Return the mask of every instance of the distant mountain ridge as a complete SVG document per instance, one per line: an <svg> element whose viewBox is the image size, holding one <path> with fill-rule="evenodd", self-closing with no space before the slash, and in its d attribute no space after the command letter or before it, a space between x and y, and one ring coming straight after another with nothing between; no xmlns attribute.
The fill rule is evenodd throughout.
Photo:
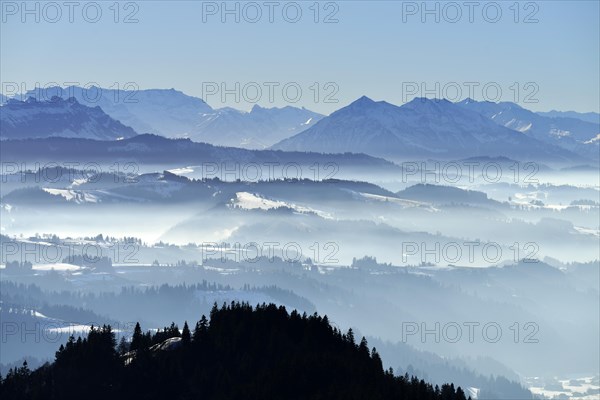
<svg viewBox="0 0 600 400"><path fill-rule="evenodd" d="M203 100L173 89L121 90L96 87L84 88L76 86L64 87L55 87L30 90L22 96L26 98L47 99L53 96L64 98L73 97L82 104L93 106L100 106L105 113L131 127L140 133L150 133L172 138L189 138L195 141L224 146L232 146L251 149L263 149L309 127L324 116L306 109L288 106L281 108L263 108L256 105L249 113L230 108L214 109Z"/></svg>
<svg viewBox="0 0 600 400"><path fill-rule="evenodd" d="M140 133L151 133L165 135L171 134L180 135L193 128L193 120L205 113L211 113L213 109L201 99L185 95L184 93L171 89L129 90L104 88L93 86L86 88L76 86L37 88L27 92L21 97L32 97L38 99L47 99L53 96L64 98L68 96L76 98L80 103L89 105L100 106L106 113L128 125Z"/></svg>
<svg viewBox="0 0 600 400"><path fill-rule="evenodd" d="M591 112L583 113L572 111L562 111L553 110L546 112L537 112L537 114L546 117L554 118L558 117L579 119L583 121L598 124L600 124L600 114L596 112Z"/></svg>
<svg viewBox="0 0 600 400"><path fill-rule="evenodd" d="M111 141L53 137L49 138L14 140L5 140L0 148L0 156L7 161L31 161L64 162L63 160L87 162L91 161L111 163L118 161L137 162L141 164L156 165L166 164L173 165L202 165L208 162L220 167L226 163L238 165L256 163L265 168L264 163L271 163L272 168L289 165L310 166L316 163L321 166L333 164L342 171L350 168L365 169L374 168L379 171L388 171L399 174L399 167L386 160L362 154L345 154L325 155L318 153L294 152L285 152L269 150L252 150L229 147L214 146L206 143L199 143L186 139L170 139L155 135L143 134L128 139ZM301 177L311 177L313 172L307 169Z"/></svg>
<svg viewBox="0 0 600 400"><path fill-rule="evenodd" d="M204 119L197 127L198 133L189 136L194 140L218 145L242 147L252 149L264 149L286 138L302 131L314 124L324 116L303 108L299 108L288 106L281 108L265 108L255 105L249 113L229 108L218 109Z"/></svg>
<svg viewBox="0 0 600 400"><path fill-rule="evenodd" d="M435 204L472 204L481 205L499 203L489 199L486 193L472 190L466 190L456 187L439 185L425 184L416 184L400 191L395 194L400 198L418 201L429 202Z"/></svg>
<svg viewBox="0 0 600 400"><path fill-rule="evenodd" d="M401 106L396 106L383 101L376 102L364 96L349 105L333 113L305 131L276 144L272 148L283 150L332 152L362 152L391 159L430 157L440 159L454 159L464 157L487 156L509 156L516 159L566 161L576 160L578 156L567 150L532 138L498 124L481 114L445 100L417 98Z"/></svg>
<svg viewBox="0 0 600 400"><path fill-rule="evenodd" d="M99 107L89 107L80 103L74 98L65 99L54 97L48 101L38 101L30 97L26 101L10 100L0 109L0 139L7 139L60 137L73 138L80 138L102 140L114 140L133 137L137 134L133 129L110 117Z"/></svg>
<svg viewBox="0 0 600 400"><path fill-rule="evenodd" d="M573 151L588 157L598 158L599 144L597 137L600 133L600 124L597 119L595 123L585 121L578 118L566 117L565 113L561 116L550 117L541 115L528 110L515 103L509 102L494 103L487 101L478 101L467 99L456 104L462 107L479 113L500 125L517 131L544 142L559 146L568 150Z"/></svg>
<svg viewBox="0 0 600 400"><path fill-rule="evenodd" d="M410 159L456 159L472 157L509 157L516 160L563 163L576 163L598 162L600 149L600 124L569 117L549 117L530 111L510 102L481 102L469 99L454 103L445 100L417 98L399 107L383 101L376 102L364 96L326 117L307 109L288 106L281 108L265 108L255 105L248 113L228 107L215 110L202 100L173 89L128 90L72 87L54 87L28 91L25 95L42 100L55 93L55 99L75 101L82 107L87 105L113 119L111 123L94 110L95 117L82 115L60 119L32 108L24 102L9 100L2 108L3 138L33 138L56 136L109 140L132 137L135 133L151 133L171 138L187 138L194 141L229 147L327 153L363 153L396 161ZM83 120L95 120L97 125L85 125ZM555 113L575 116L579 113ZM37 101L45 105L48 101Z"/></svg>

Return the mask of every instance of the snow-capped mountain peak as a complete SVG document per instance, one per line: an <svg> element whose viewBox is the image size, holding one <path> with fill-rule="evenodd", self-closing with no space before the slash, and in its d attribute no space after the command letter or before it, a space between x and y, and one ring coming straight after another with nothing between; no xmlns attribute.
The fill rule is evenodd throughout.
<svg viewBox="0 0 600 400"><path fill-rule="evenodd" d="M333 113L305 131L276 144L273 149L333 153L355 152L379 156L394 160L404 160L408 158L419 158L424 156L445 159L478 156L510 156L514 158L533 159L544 158L563 159L577 156L559 148L538 141L513 130L500 126L485 116L444 99L416 98L400 107L383 101L376 102L366 97L362 97Z"/></svg>

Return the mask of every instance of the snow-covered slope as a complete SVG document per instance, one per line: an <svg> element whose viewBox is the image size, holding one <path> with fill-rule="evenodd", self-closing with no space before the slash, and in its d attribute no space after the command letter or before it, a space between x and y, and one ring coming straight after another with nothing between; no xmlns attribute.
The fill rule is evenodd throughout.
<svg viewBox="0 0 600 400"><path fill-rule="evenodd" d="M543 143L513 130L500 126L477 112L471 111L445 100L434 100L418 98L400 107L382 101L376 102L366 97L362 97L348 106L337 111L320 121L313 127L273 146L273 149L305 151L316 151L328 153L359 152L395 159L411 157L420 157L451 158L481 156L508 156L519 159L538 160L544 159L559 160L571 160L577 157L573 154L558 147Z"/></svg>
<svg viewBox="0 0 600 400"><path fill-rule="evenodd" d="M477 112L498 124L517 131L544 142L560 146L571 151L577 152L589 157L598 157L598 144L592 141L600 132L600 125L596 119L596 123L585 121L581 119L568 117L551 117L532 112L512 102L503 102L497 103L484 101L480 102L469 99L456 103L465 109Z"/></svg>
<svg viewBox="0 0 600 400"><path fill-rule="evenodd" d="M113 140L135 136L136 132L131 128L112 118L102 111L101 107L89 107L81 104L73 98L67 100L54 96L51 100L39 102L31 97L25 101L11 100L2 107L0 115L0 135L2 139L44 138L49 137L63 137L105 140Z"/></svg>

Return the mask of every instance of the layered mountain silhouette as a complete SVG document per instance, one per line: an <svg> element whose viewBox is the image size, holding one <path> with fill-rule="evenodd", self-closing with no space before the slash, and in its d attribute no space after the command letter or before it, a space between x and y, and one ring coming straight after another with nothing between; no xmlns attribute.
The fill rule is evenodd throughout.
<svg viewBox="0 0 600 400"><path fill-rule="evenodd" d="M133 129L110 117L99 107L89 107L80 103L74 98L65 99L54 97L47 101L38 101L30 97L26 101L10 100L0 109L0 139L44 138L52 137L81 138L103 140L113 140L132 137L137 134Z"/></svg>
<svg viewBox="0 0 600 400"><path fill-rule="evenodd" d="M595 112L580 113L573 111L564 111L552 110L547 112L537 112L537 114L545 117L549 117L553 118L557 117L566 118L572 118L577 119L591 123L600 124L600 114Z"/></svg>
<svg viewBox="0 0 600 400"><path fill-rule="evenodd" d="M465 109L477 112L496 123L541 141L555 145L591 157L598 157L600 141L596 138L600 135L600 124L597 118L595 122L590 122L577 118L573 118L571 113L568 118L562 114L551 116L545 116L528 110L512 102L503 102L497 103L486 101L477 102L471 99L467 99L457 104Z"/></svg>
<svg viewBox="0 0 600 400"><path fill-rule="evenodd" d="M100 88L94 87L85 89L75 86L66 88L55 87L27 92L28 101L10 100L3 104L1 120L2 139L60 137L112 140L131 137L138 133L151 133L170 138L185 138L214 145L243 148L326 153L363 153L392 160L421 159L425 158L444 159L505 156L517 160L560 163L579 163L598 162L600 142L600 125L578 118L545 116L525 109L514 103L479 102L469 99L456 103L445 100L417 98L399 107L383 101L374 101L364 96L326 117L306 109L287 106L282 108L265 108L255 105L249 113L231 108L214 109L201 99L173 90L156 89L133 91Z"/></svg>
<svg viewBox="0 0 600 400"><path fill-rule="evenodd" d="M333 164L337 167L375 168L398 173L398 166L386 160L362 154L343 154L325 155L318 153L296 152L286 152L270 150L251 150L229 147L214 146L206 143L197 143L187 139L170 139L155 135L145 134L126 139L112 141L53 137L4 141L0 147L0 155L4 161L35 161L62 162L66 160L86 163L90 161L111 163L117 161L135 162L153 165L163 164L176 165L201 165L207 163L218 163L219 167L224 163L248 165L255 162L265 169L265 162L279 167L292 164L309 166L315 163L322 166Z"/></svg>
<svg viewBox="0 0 600 400"><path fill-rule="evenodd" d="M189 138L195 141L225 146L232 146L253 149L263 149L281 140L299 132L311 126L324 116L306 109L288 106L281 108L263 108L256 105L249 113L231 108L214 109L203 100L183 93L174 89L123 90L96 87L84 88L76 86L64 87L52 87L28 91L25 96L42 100L55 96L65 98L72 96L80 103L90 106L99 106L110 116L121 121L141 133L151 133L172 138Z"/></svg>
<svg viewBox="0 0 600 400"><path fill-rule="evenodd" d="M362 97L320 121L313 127L273 146L274 149L302 151L339 152L361 152L393 159L403 157L458 158L468 156L509 156L516 159L565 161L579 158L573 153L554 145L543 142L498 124L481 114L445 100L417 98L402 106L396 106L383 101L376 102L366 97Z"/></svg>
<svg viewBox="0 0 600 400"><path fill-rule="evenodd" d="M294 135L312 126L324 116L303 108L299 108L288 106L281 108L265 108L255 105L250 112L244 112L230 108L215 110L212 114L206 115L202 122L198 125L194 133L189 136L194 140L206 142L217 145L232 146L255 149L264 149L284 139Z"/></svg>

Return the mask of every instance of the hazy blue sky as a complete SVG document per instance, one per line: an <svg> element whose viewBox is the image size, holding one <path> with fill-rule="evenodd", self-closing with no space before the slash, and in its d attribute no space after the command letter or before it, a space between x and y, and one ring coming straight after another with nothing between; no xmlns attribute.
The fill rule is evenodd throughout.
<svg viewBox="0 0 600 400"><path fill-rule="evenodd" d="M57 18L54 7L39 5L39 22L35 22L36 14L24 15L20 2L2 1L1 54L1 81L25 83L29 89L36 83L96 82L103 86L134 82L141 88L175 88L191 95L202 96L214 107L231 106L248 110L256 99L261 106L279 106L293 104L328 113L363 95L401 105L415 95L456 97L459 87L462 99L469 94L469 82L473 82L473 98L496 100L496 88L502 89L502 100L515 101L533 110L559 110L599 111L599 21L599 1L554 1L520 2L516 8L513 1L473 2L472 15L463 0L452 4L429 2L427 8L438 7L439 23L435 14L422 15L422 2L344 1L319 3L318 23L314 22L314 2L274 2L273 23L269 21L269 7L262 0L252 4L238 3L240 23L234 22L235 15L228 15L225 24L221 20L222 2L160 1L120 2L116 24L113 1L99 2L102 15L97 23L86 22L82 13L85 5L88 21L95 18L95 6L83 1L74 9L73 22L69 22L69 8L61 6L62 17ZM207 95L206 89L215 89L211 82L233 89L239 81L240 103L231 93L222 101L220 94ZM137 23L124 23L125 16L133 12ZM295 18L297 4L303 13L296 23L287 22ZM277 82L270 103L268 82ZM426 84L430 94L415 88L413 83ZM256 16L257 4L263 15L256 23L248 22ZM338 23L323 23L332 12ZM325 102L327 94L339 103ZM497 4L503 15L496 19ZM288 89L287 98L282 94L285 83ZM295 95L297 86L303 91L301 96ZM262 93L258 98L256 84L261 87ZM237 4L231 1L227 6L233 9ZM321 88L317 95L314 82ZM515 83L521 88L517 94Z"/></svg>

